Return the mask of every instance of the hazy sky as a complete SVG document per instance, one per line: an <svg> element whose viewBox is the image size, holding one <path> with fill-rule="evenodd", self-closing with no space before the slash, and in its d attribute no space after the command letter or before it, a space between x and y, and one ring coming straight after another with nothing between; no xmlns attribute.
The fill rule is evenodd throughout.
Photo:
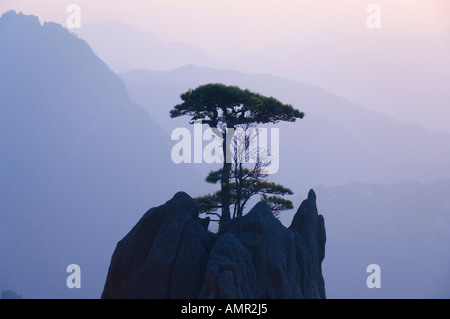
<svg viewBox="0 0 450 319"><path fill-rule="evenodd" d="M68 5L74 3L80 5L82 23L100 22L106 19L118 20L155 34L165 40L182 42L196 46L211 54L220 57L251 53L260 48L298 41L305 37L327 32L330 36L337 33L354 34L373 36L394 36L404 34L414 36L433 35L450 29L450 1L446 0L271 0L131 0L124 1L111 0L0 0L0 13L11 9L37 15L44 21L53 21L64 24L68 15L66 9ZM382 30L369 30L366 26L366 20L369 14L365 11L369 4L379 4L381 8Z"/></svg>

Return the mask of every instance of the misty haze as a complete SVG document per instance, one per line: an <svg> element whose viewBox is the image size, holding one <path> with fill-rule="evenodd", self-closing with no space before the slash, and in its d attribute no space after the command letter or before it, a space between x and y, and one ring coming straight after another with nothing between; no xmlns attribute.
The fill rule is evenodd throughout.
<svg viewBox="0 0 450 319"><path fill-rule="evenodd" d="M3 298L173 298L191 296L202 298L408 298L450 298L450 43L450 24L438 24L427 34L400 32L385 14L381 30L370 30L365 26L366 5L361 6L361 29L354 29L355 11L348 12L348 21L335 28L315 28L310 19L311 34L304 30L280 43L269 32L264 42L264 33L233 28L216 30L228 43L196 33L196 24L169 26L159 20L160 30L140 15L119 17L114 10L126 10L124 5L114 5L109 13L99 11L101 1L81 2L81 28L68 28L66 6L56 5L47 11L23 1L0 3L0 290ZM262 102L250 111L263 118L256 126L279 129L279 170L267 177L268 183L289 188L281 191L283 210L272 216L274 205L259 204L263 190L246 203L243 215L221 225L225 193L223 164L174 163L171 153L176 141L170 138L176 128L186 128L194 137L194 126L189 124L192 114L172 117L175 106L194 101L192 90L213 83L255 92ZM198 214L197 199L218 191L221 209L214 211L219 216ZM215 283L215 272L225 261L231 263L237 288L225 288ZM283 116L263 117L256 108L267 102L262 97L275 97L283 107ZM366 268L373 263L381 267L381 288L368 288ZM69 288L67 266L74 264L81 266L81 288ZM209 13L221 24L227 20L205 3L200 13ZM241 45L250 31L255 33L255 47ZM322 21L315 5L305 5L318 20ZM171 12L166 6L153 4L155 12ZM220 171L215 184L207 181L214 170ZM290 106L304 114L286 116ZM262 22L256 17L250 19L249 29ZM260 15L266 17L270 9L261 4ZM281 1L280 11L294 8ZM247 95L239 107L256 97ZM450 10L448 3L434 9ZM195 273L184 284L187 272ZM200 95L204 104L211 96ZM165 272L163 265L170 265L172 270ZM160 288L145 289L147 283Z"/></svg>

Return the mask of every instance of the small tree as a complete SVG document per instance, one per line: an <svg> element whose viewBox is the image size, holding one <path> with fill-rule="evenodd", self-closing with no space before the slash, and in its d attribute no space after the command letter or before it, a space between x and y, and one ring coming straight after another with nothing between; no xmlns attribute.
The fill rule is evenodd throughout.
<svg viewBox="0 0 450 319"><path fill-rule="evenodd" d="M234 129L267 123L275 123L282 121L295 122L297 118L303 118L304 114L288 104L284 104L272 97L266 97L248 90L243 90L236 86L228 86L221 84L207 84L181 94L182 103L175 106L169 113L172 118L186 115L191 117L191 124L198 119L208 125L216 132L226 136L229 129ZM233 193L230 183L231 178L239 180L240 176L233 175L231 161L226 160L229 153L231 139L225 138L222 144L223 166L220 172L211 172L210 181L220 182L221 190L208 198L203 197L202 205L209 203L211 208L221 208L220 223L226 222L231 219L230 206L233 197L238 195ZM265 181L249 178L245 179L241 179L241 191L258 184L258 189L267 191L271 190L268 184L261 184ZM247 173L254 176L255 172L245 171L243 167L238 174ZM268 201L272 199L267 196Z"/></svg>
<svg viewBox="0 0 450 319"><path fill-rule="evenodd" d="M253 150L256 154L250 154L250 139L256 139L256 135L246 134L246 128L239 133L235 132L234 141L232 146L234 150L232 168L230 174L230 204L234 207L232 218L242 216L245 207L250 198L256 195L261 195L261 199L266 200L271 208L276 217L283 210L293 209L293 205L291 201L280 197L286 195L292 195L293 193L290 189L278 184L267 182L268 176L265 168L271 164L270 157L262 154L266 154L266 150ZM221 190L213 194L210 194L196 198L200 204L200 212L205 214L221 216L216 212L221 206ZM205 182L215 184L221 181L222 170L217 170L209 172ZM251 158L257 159L251 168L244 167L244 160L247 161ZM243 139L246 143L238 143L239 138ZM268 193L275 196L267 196Z"/></svg>

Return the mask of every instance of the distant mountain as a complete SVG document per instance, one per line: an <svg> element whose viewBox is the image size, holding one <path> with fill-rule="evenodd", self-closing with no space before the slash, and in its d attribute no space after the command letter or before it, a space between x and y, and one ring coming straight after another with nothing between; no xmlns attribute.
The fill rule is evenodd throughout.
<svg viewBox="0 0 450 319"><path fill-rule="evenodd" d="M306 113L306 117L295 123L280 124L281 146L281 165L279 173L271 177L292 188L296 194L292 201L297 205L309 187L314 187L317 194L319 210L325 215L328 238L324 266L325 287L330 298L448 298L450 275L447 267L450 261L449 243L450 208L448 198L450 173L450 138L448 134L434 132L419 126L401 123L387 116L369 110L312 85L264 74L252 75L233 71L198 67L190 65L170 72L159 72L144 70L134 70L121 75L132 98L148 110L150 114L170 132L175 127L188 125L187 118L169 119L168 110L180 100L178 94L204 83L217 82L236 85L279 98L284 102L291 103ZM379 264L382 270L382 289L367 289L366 282L368 275L365 268L372 263ZM293 211L281 213L280 218L286 226L292 218Z"/></svg>
<svg viewBox="0 0 450 319"><path fill-rule="evenodd" d="M135 69L145 69L167 71L189 64L206 67L212 67L256 74L267 73L299 81L313 84L365 107L391 116L403 122L418 124L432 130L450 133L449 121L450 117L450 92L447 87L450 80L450 30L439 35L415 38L409 37L392 37L387 34L329 32L294 40L290 43L268 47L247 56L236 56L226 60L212 57L200 50L187 44L167 42L153 35L116 21L108 20L97 24L87 24L74 31L92 46L95 52L116 72L123 72Z"/></svg>
<svg viewBox="0 0 450 319"><path fill-rule="evenodd" d="M191 65L168 72L160 72L144 70L134 70L121 75L132 98L146 109L168 132L179 126L188 126L188 118L170 119L169 110L172 106L180 102L179 94L187 90L209 82L217 82L236 85L278 98L283 102L292 104L306 114L305 118L294 123L281 123L276 126L280 128L280 170L273 178L300 191L319 185L330 186L355 182L388 183L409 180L428 182L444 178L450 178L450 135L431 131L415 125L409 125L398 122L387 116L366 109L312 85L264 74L254 75L224 70L198 67ZM292 185L292 180L296 180L296 185Z"/></svg>
<svg viewBox="0 0 450 319"><path fill-rule="evenodd" d="M82 28L73 30L77 35L88 42L96 54L102 58L115 72L122 72L138 68L145 68L155 70L170 70L190 63L194 63L198 65L210 65L215 59L199 49L182 43L165 41L152 34L137 29L117 21L111 20L107 20L102 22L93 24L84 24Z"/></svg>
<svg viewBox="0 0 450 319"><path fill-rule="evenodd" d="M450 133L450 110L448 106L450 99L450 92L447 85L450 81L450 30L439 35L424 37L379 37L374 34L359 35L339 33L325 33L286 45L269 48L251 56L235 57L221 64L221 68L237 70L252 73L264 72L314 84L335 94L347 98L355 103L391 116L406 123L415 123L430 129Z"/></svg>
<svg viewBox="0 0 450 319"><path fill-rule="evenodd" d="M190 127L187 118L169 119L169 109L180 101L179 94L200 84L215 82L233 84L276 97L306 112L306 117L298 122L278 125L281 137L280 172L270 178L293 189L297 196L294 203L297 207L306 190L315 187L319 209L325 218L328 237L324 271L325 285L329 297L448 297L448 185L446 181L423 185L415 183L382 186L371 183L397 183L406 180L417 180L425 183L450 178L450 136L398 122L391 118L368 110L314 86L269 75L251 75L237 72L188 66L169 72L138 70L121 74L121 79L97 56L87 43L54 23L40 24L37 17L9 12L0 17L0 198L0 291L12 290L26 298L99 298L103 287L110 259L118 239L122 238L148 208L163 204L162 200L182 189L194 197L208 190L198 169L207 170L210 166L174 165L170 158L170 133L174 127ZM383 273L382 290L367 291L365 267L371 263L380 263ZM80 264L82 271L82 288L71 290L66 287L66 266L73 263ZM138 59L128 51L117 51L124 54L122 61ZM114 42L112 48L119 50L123 40ZM416 277L423 291L414 290ZM148 63L152 68L153 58L144 54Z"/></svg>
<svg viewBox="0 0 450 319"><path fill-rule="evenodd" d="M170 156L171 137L140 107L130 100L123 82L96 56L88 45L59 25L50 22L41 25L37 17L20 14L10 11L0 18L0 286L0 290L13 290L28 298L100 298L111 255L118 238L123 237L142 211L160 204L160 200L178 191L188 189L192 195L204 193L200 182L198 188L192 186L192 181L204 178L197 174L195 168L185 169L172 163ZM70 290L66 286L66 266L74 263L80 265L82 272L82 288Z"/></svg>

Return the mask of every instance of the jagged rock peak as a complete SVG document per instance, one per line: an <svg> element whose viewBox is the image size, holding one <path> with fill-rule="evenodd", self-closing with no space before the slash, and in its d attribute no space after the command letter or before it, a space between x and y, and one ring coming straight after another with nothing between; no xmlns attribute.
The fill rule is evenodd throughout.
<svg viewBox="0 0 450 319"><path fill-rule="evenodd" d="M198 203L184 192L179 192L163 205L149 210L132 229L117 245L112 258L102 298L241 298L245 299L258 298L325 298L325 290L321 267L321 263L324 256L325 230L322 216L318 215L314 192L310 191L308 198L303 202L295 216L291 227L287 228L277 219L273 215L267 203L263 201L256 204L248 214L230 221L222 226L219 234L210 233L205 226L205 220L198 217ZM312 229L305 229L306 225L310 225Z"/></svg>

